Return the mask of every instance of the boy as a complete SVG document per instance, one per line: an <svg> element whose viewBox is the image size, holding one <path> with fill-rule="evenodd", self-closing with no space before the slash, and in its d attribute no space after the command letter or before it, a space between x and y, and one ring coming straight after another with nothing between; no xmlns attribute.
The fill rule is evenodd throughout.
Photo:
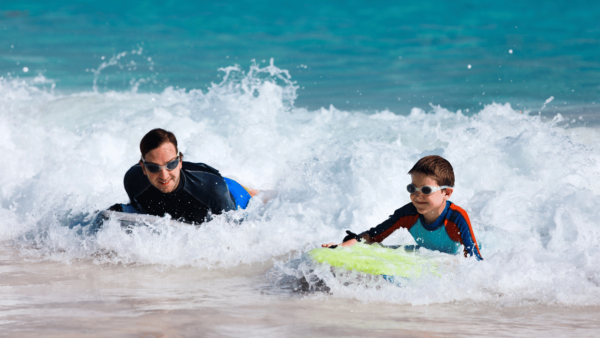
<svg viewBox="0 0 600 338"><path fill-rule="evenodd" d="M406 228L411 234L419 246L432 250L436 250L452 254L458 254L460 247L464 246L464 256L475 254L478 261L482 259L467 213L463 209L448 201L453 192L454 180L453 168L449 162L440 156L426 156L418 161L408 173L412 178L412 182L407 187L412 202L395 211L388 220L358 235L347 231L349 235L345 237L342 246L351 246L364 239L369 244L376 242L381 242L397 229ZM321 245L325 247L332 247L333 243Z"/></svg>

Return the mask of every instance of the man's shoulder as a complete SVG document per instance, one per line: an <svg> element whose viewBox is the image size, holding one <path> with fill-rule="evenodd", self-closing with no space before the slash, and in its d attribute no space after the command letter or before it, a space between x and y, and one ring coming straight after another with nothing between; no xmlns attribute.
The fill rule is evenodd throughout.
<svg viewBox="0 0 600 338"><path fill-rule="evenodd" d="M215 175L221 177L221 175L218 170L210 166L203 163L198 163L188 162L184 161L183 163L182 161L182 168L185 172L193 175L195 173L207 173Z"/></svg>
<svg viewBox="0 0 600 338"><path fill-rule="evenodd" d="M134 165L126 172L125 176L131 176L144 175L140 164L139 163Z"/></svg>
<svg viewBox="0 0 600 338"><path fill-rule="evenodd" d="M449 211L446 217L446 218L456 223L457 221L462 220L460 219L467 221L470 225L470 220L468 214L464 209L457 205L451 202L450 202Z"/></svg>
<svg viewBox="0 0 600 338"><path fill-rule="evenodd" d="M148 179L144 174L140 164L135 164L127 171L124 177L124 184L125 188L128 193L132 193L136 191L140 191L146 188L150 185L150 181Z"/></svg>
<svg viewBox="0 0 600 338"><path fill-rule="evenodd" d="M186 175L186 183L185 188L195 196L197 197L206 194L212 195L215 194L222 194L228 191L226 182L220 174L219 171L203 163L199 163L183 162L183 169L182 174Z"/></svg>
<svg viewBox="0 0 600 338"><path fill-rule="evenodd" d="M222 210L226 211L235 209L235 204L224 179L217 170L203 163L194 163L184 162L184 166L181 175L185 175L185 181L184 190L192 196L203 203L217 209L212 211L219 214Z"/></svg>

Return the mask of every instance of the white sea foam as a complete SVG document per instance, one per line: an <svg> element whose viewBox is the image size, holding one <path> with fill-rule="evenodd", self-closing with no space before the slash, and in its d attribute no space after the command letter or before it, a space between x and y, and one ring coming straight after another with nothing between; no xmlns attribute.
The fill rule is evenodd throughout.
<svg viewBox="0 0 600 338"><path fill-rule="evenodd" d="M383 111L372 115L329 108L312 111L295 107L296 87L287 73L271 65L264 68L254 66L246 73L238 67L226 67L223 83L212 85L207 91L167 89L161 93L111 92L54 93L51 88L39 89L50 80L27 83L16 79L0 79L0 147L4 160L0 170L0 241L12 240L25 258L54 260L67 263L77 260L93 260L98 263L143 264L208 268L230 267L275 259L290 253L299 255L322 243L341 240L344 228L360 232L380 222L410 200L404 188L411 178L406 173L421 156L440 154L452 162L457 178L453 201L468 211L485 260L460 259L441 277L425 276L402 288L378 281L350 283L332 275L327 267L313 265L305 258L275 263L274 277L315 278L325 280L334 296L420 304L468 300L488 302L600 305L600 213L599 209L600 157L598 134L584 128L580 132L555 126L558 119L548 123L511 109L510 104L493 104L471 117L435 106L428 112L414 108L410 113ZM126 170L139 159L138 141L155 126L175 131L186 160L206 163L254 188L279 192L266 204L254 199L247 210L235 212L246 218L242 224L229 223L223 215L199 228L191 227L174 228L159 223L153 228L141 228L128 235L112 221L96 236L85 236L78 224L86 224L94 211L128 200L121 183ZM399 231L386 240L386 244L415 243L407 232Z"/></svg>

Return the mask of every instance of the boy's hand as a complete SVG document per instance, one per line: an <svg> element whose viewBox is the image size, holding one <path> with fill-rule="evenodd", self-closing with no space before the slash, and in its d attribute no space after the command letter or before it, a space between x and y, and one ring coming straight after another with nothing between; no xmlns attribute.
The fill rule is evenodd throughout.
<svg viewBox="0 0 600 338"><path fill-rule="evenodd" d="M358 242L357 241L356 239L352 239L350 240L349 240L340 244L342 247L349 247L354 245ZM322 247L330 247L338 244L333 243L328 243L326 244L322 244Z"/></svg>
<svg viewBox="0 0 600 338"><path fill-rule="evenodd" d="M342 243L341 245L344 247L350 247L354 245L358 242L356 239L352 239Z"/></svg>

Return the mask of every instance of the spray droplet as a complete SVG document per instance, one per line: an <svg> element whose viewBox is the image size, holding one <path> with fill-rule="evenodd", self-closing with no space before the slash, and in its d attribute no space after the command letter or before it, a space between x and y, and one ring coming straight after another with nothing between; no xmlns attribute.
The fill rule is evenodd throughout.
<svg viewBox="0 0 600 338"><path fill-rule="evenodd" d="M471 69L472 66L470 64L467 66L469 70L470 69Z"/></svg>
<svg viewBox="0 0 600 338"><path fill-rule="evenodd" d="M510 48L509 53L512 54L513 52L512 48L511 50Z"/></svg>
<svg viewBox="0 0 600 338"><path fill-rule="evenodd" d="M29 71L28 67L23 67L23 72L27 73Z"/></svg>

